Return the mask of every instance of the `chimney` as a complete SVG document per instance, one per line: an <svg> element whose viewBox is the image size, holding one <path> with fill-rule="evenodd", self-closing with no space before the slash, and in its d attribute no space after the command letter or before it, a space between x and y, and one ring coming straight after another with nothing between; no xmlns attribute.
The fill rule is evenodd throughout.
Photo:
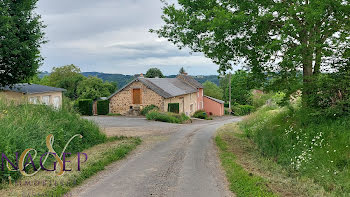
<svg viewBox="0 0 350 197"><path fill-rule="evenodd" d="M144 78L144 76L142 72L139 77L142 78Z"/></svg>

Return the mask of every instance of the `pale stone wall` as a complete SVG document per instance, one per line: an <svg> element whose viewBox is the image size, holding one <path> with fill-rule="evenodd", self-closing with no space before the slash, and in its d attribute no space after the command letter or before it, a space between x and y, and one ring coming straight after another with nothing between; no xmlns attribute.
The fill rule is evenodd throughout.
<svg viewBox="0 0 350 197"><path fill-rule="evenodd" d="M198 110L198 106L197 102L198 100L198 96L197 92L195 93L189 94L175 97L166 99L164 101L164 111L167 111L168 109L168 104L171 103L179 103L179 113L184 113L189 116L193 115L194 112ZM192 108L191 110L191 106L192 104Z"/></svg>
<svg viewBox="0 0 350 197"><path fill-rule="evenodd" d="M159 109L164 109L164 98L159 95L152 90L148 88L143 84L141 82L135 81L124 89L112 97L110 99L110 113L120 114L125 115L129 112L131 106L134 108L140 107L141 110L144 106L151 105L151 104L155 105L159 107ZM141 104L133 104L133 89L141 89Z"/></svg>
<svg viewBox="0 0 350 197"><path fill-rule="evenodd" d="M48 96L49 96L49 102L48 104L53 106L55 97L56 97L60 100L58 100L58 106L56 107L60 108L62 105L62 92L52 92L33 94L25 94L16 92L8 91L3 91L5 92L0 92L0 95L6 99L11 101L15 101L16 103L23 102L30 102L29 98L34 97L37 99L39 105L42 101L43 97Z"/></svg>

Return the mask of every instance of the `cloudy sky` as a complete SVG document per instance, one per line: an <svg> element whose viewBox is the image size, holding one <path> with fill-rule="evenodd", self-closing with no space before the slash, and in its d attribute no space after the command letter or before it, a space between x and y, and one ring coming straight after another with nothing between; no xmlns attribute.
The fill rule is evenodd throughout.
<svg viewBox="0 0 350 197"><path fill-rule="evenodd" d="M177 74L182 65L189 74L201 74L205 75L212 74L217 74L218 66L212 63L212 61L200 54L190 55L188 50L180 50L164 39L160 39L154 34L148 32L150 28L158 28L163 24L160 17L162 4L159 0L57 0L53 1L49 0L39 0L37 12L42 15L42 19L47 26L45 30L47 39L50 41L42 47L42 54L45 59L41 71L51 71L52 67L57 67L69 64L74 64L80 67L84 72L89 71L95 71L109 73L119 73L126 74L145 73L149 67L157 67L161 69L164 74Z"/></svg>

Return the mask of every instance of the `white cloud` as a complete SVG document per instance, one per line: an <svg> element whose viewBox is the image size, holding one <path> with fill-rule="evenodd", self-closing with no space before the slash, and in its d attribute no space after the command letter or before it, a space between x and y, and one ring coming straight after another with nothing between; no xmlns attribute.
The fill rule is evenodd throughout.
<svg viewBox="0 0 350 197"><path fill-rule="evenodd" d="M61 66L74 63L84 71L95 71L112 73L135 74L154 66L159 67L166 74L176 74L181 66L187 68L188 72L194 74L216 74L217 66L201 54L190 55L188 50L178 50L175 46L163 39L158 38L157 35L149 33L149 28L159 28L162 24L161 17L161 9L162 5L159 0L76 0L65 0L55 1L39 0L37 12L42 15L44 23L48 25L45 31L50 42L42 47L42 53L45 58L44 64L41 69L49 71L55 66Z"/></svg>

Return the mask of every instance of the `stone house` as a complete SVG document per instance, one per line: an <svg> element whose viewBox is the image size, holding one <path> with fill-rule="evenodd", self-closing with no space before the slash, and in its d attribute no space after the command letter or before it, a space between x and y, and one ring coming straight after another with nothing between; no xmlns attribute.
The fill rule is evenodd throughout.
<svg viewBox="0 0 350 197"><path fill-rule="evenodd" d="M0 86L0 96L1 96L8 100L15 101L16 103L27 102L31 103L32 104L43 104L52 106L57 109L61 107L62 105L62 96L64 91L66 91L65 89L46 86L42 85L22 83L23 84L16 84L11 87L7 86L2 88Z"/></svg>
<svg viewBox="0 0 350 197"><path fill-rule="evenodd" d="M144 78L142 74L133 80L125 86L117 91L108 98L110 101L110 113L126 115L136 115L146 106L154 104L162 111L168 111L168 107L169 103L179 103L179 113L184 113L187 115L191 115L196 111L204 108L203 97L203 86L194 79L186 74L179 75L175 78Z"/></svg>

